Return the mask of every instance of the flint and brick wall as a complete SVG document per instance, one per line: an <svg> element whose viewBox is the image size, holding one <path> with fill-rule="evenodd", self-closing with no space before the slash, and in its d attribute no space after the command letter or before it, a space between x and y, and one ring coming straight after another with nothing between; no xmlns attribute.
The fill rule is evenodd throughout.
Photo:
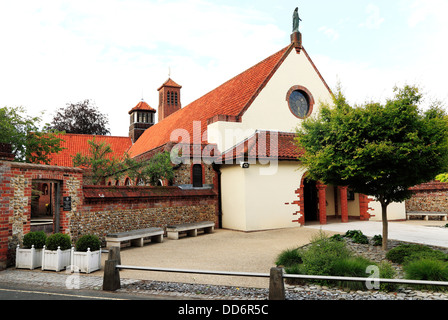
<svg viewBox="0 0 448 320"><path fill-rule="evenodd" d="M164 228L168 225L182 223L206 221L214 221L218 227L218 194L212 189L194 190L183 190L177 187L158 187L94 186L84 186L84 204L82 209L74 213L70 221L70 233L74 242L83 234L96 234L104 243L106 234L111 233L150 227L159 227Z"/></svg>
<svg viewBox="0 0 448 320"><path fill-rule="evenodd" d="M69 234L73 243L83 234L97 234L104 243L105 236L109 233L152 227L165 227L171 224L212 220L218 228L219 205L216 174L212 181L215 186L211 189L190 189L184 190L178 187L95 186L83 186L83 170L78 168L61 167L5 161L0 161L0 270L14 264L16 245L22 243L23 236L30 231L31 223L31 198L33 181L42 181L49 180L57 182L61 185L60 220L60 229L54 231ZM71 207L70 211L64 211L61 198L66 196L71 197Z"/></svg>
<svg viewBox="0 0 448 320"><path fill-rule="evenodd" d="M447 212L448 212L448 183L445 183L434 181L426 183L410 188L413 192L412 197L405 202L406 212L415 211Z"/></svg>
<svg viewBox="0 0 448 320"><path fill-rule="evenodd" d="M82 170L77 168L71 168L5 161L0 161L0 270L12 263L16 245L21 243L24 234L30 231L31 202L32 186L32 180L48 180L59 181L61 184L61 197L68 196L72 197L72 211L64 212L61 207L60 216L60 232L69 233L68 225L72 214L82 203Z"/></svg>

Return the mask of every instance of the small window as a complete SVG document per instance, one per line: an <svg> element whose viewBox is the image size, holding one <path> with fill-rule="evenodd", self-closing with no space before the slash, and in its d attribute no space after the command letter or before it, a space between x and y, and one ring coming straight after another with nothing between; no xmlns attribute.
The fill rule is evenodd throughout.
<svg viewBox="0 0 448 320"><path fill-rule="evenodd" d="M194 164L193 167L192 171L193 179L193 187L201 187L203 186L202 179L202 168L201 164Z"/></svg>
<svg viewBox="0 0 448 320"><path fill-rule="evenodd" d="M170 102L170 91L168 91L167 94L167 103L169 106Z"/></svg>
<svg viewBox="0 0 448 320"><path fill-rule="evenodd" d="M174 96L175 98L175 104L177 107L178 103L178 94L176 91Z"/></svg>
<svg viewBox="0 0 448 320"><path fill-rule="evenodd" d="M128 178L126 178L125 182L125 186L130 186L131 184L131 180Z"/></svg>

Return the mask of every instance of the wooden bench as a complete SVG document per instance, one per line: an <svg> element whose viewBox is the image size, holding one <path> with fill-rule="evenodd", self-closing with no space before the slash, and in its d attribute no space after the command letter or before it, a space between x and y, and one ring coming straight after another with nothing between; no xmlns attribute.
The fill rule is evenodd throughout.
<svg viewBox="0 0 448 320"><path fill-rule="evenodd" d="M161 243L163 240L163 236L164 232L162 228L148 228L144 229L140 229L110 234L106 235L107 248L114 247L122 247L130 245L141 247L148 242L154 242Z"/></svg>
<svg viewBox="0 0 448 320"><path fill-rule="evenodd" d="M175 225L171 225L166 227L167 234L167 238L176 240L179 239L179 233L185 233L189 236L193 237L197 236L198 231L202 230L205 233L211 233L214 231L214 227L215 223L211 221L203 221L205 222L188 223Z"/></svg>
<svg viewBox="0 0 448 320"><path fill-rule="evenodd" d="M424 220L428 220L428 217L431 216L438 216L442 217L442 220L447 221L447 216L448 214L445 212L436 212L418 211L409 211L411 212L407 212L407 216L410 221L410 216L423 216L424 218Z"/></svg>

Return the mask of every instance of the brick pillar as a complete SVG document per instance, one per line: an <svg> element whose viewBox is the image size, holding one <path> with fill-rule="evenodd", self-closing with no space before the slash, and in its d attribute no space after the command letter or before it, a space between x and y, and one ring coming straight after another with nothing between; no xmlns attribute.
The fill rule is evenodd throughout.
<svg viewBox="0 0 448 320"><path fill-rule="evenodd" d="M326 190L327 186L323 184L319 183L317 183L318 194L319 202L319 218L320 224L326 224L327 220L326 213Z"/></svg>
<svg viewBox="0 0 448 320"><path fill-rule="evenodd" d="M362 194L359 194L359 198L360 216L360 220L362 221L364 220L365 221L369 220L370 216L370 215L368 212L369 208L369 204L372 200L366 195Z"/></svg>
<svg viewBox="0 0 448 320"><path fill-rule="evenodd" d="M340 197L341 215L341 222L348 222L348 212L347 193L347 187L345 186L339 186L340 193Z"/></svg>

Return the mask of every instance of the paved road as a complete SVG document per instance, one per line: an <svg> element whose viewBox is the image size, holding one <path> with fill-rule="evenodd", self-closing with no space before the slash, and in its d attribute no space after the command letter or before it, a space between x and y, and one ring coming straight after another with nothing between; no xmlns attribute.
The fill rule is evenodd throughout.
<svg viewBox="0 0 448 320"><path fill-rule="evenodd" d="M136 295L118 292L110 292L81 289L77 290L49 287L41 287L33 288L28 285L0 283L0 300L80 300L163 300L165 297L149 295Z"/></svg>

